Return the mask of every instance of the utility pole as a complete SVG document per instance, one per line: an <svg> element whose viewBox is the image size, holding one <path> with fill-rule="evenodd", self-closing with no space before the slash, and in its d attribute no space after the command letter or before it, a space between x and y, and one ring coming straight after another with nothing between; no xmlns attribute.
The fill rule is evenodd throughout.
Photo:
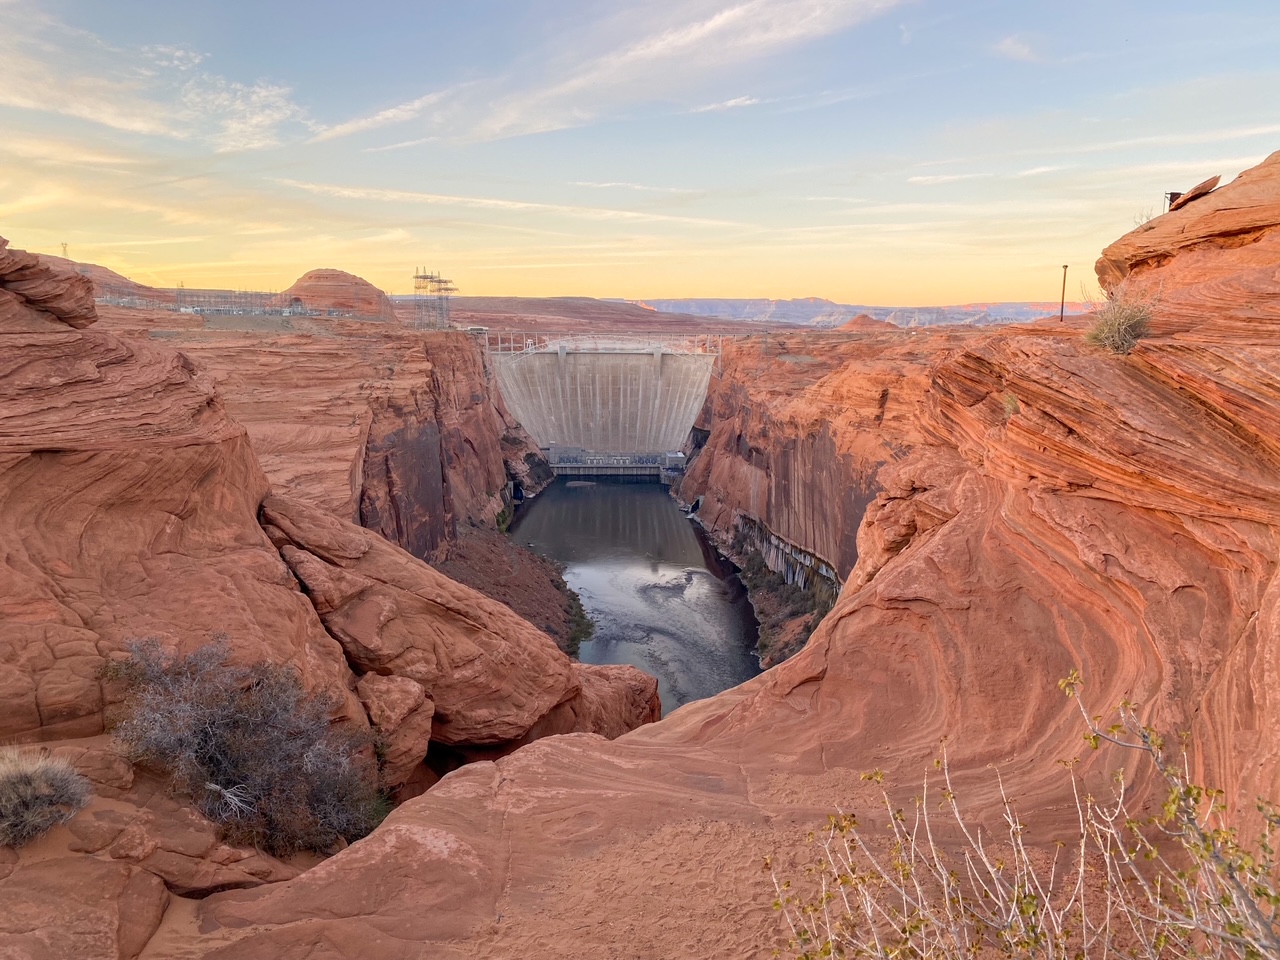
<svg viewBox="0 0 1280 960"><path fill-rule="evenodd" d="M1063 267L1063 274L1062 293L1060 307L1060 323L1064 321L1065 313L1065 291L1067 275L1068 265L1064 264Z"/></svg>

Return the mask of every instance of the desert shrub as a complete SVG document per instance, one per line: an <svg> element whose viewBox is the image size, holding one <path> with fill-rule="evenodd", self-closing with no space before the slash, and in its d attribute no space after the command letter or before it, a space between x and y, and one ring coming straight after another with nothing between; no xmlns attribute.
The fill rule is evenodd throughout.
<svg viewBox="0 0 1280 960"><path fill-rule="evenodd" d="M331 698L305 692L294 669L264 662L246 666L229 664L226 642L213 642L186 655L166 654L154 639L130 643L127 659L112 664L108 676L124 682L128 691L127 716L113 731L132 759L169 772L177 789L187 791L202 813L221 824L231 840L257 843L278 854L304 849L325 851L341 840L352 841L369 833L386 812L377 788L376 766L369 734L329 723L335 703Z"/></svg>
<svg viewBox="0 0 1280 960"><path fill-rule="evenodd" d="M9 747L0 749L0 845L17 847L37 838L59 823L67 821L86 805L91 794L90 784L66 760L48 755L48 751Z"/></svg>
<svg viewBox="0 0 1280 960"><path fill-rule="evenodd" d="M1025 826L1001 786L1003 828L997 833L986 832L961 811L943 751L938 788L926 782L912 809L904 810L883 793L888 833L874 838L851 813L831 816L828 831L816 839L821 853L809 872L817 891L806 895L774 873L776 904L791 930L791 946L799 958L854 957L962 960L983 956L1084 960L1093 957L1280 959L1280 877L1272 840L1280 815L1270 803L1259 803L1264 828L1254 844L1243 845L1223 815L1220 793L1191 784L1186 766L1167 757L1161 736L1139 722L1134 705L1123 704L1118 723L1104 730L1085 714L1090 745L1111 744L1137 752L1153 764L1168 792L1157 816L1138 816L1120 772L1113 797L1100 801L1076 788L1078 831L1047 849L1029 844ZM1081 682L1075 673L1061 684L1069 696L1076 696ZM883 783L883 774L874 770L863 779Z"/></svg>
<svg viewBox="0 0 1280 960"><path fill-rule="evenodd" d="M1114 299L1109 301L1097 311L1094 324L1086 334L1086 341L1117 354L1128 354L1139 341L1150 333L1151 308L1143 302L1126 299Z"/></svg>

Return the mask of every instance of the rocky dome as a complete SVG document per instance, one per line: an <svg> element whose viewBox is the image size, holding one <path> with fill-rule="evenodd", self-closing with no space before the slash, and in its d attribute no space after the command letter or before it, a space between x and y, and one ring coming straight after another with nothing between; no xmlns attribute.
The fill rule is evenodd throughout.
<svg viewBox="0 0 1280 960"><path fill-rule="evenodd" d="M280 295L287 304L296 300L309 313L352 315L365 319L393 321L397 318L392 303L383 292L362 278L342 270L323 268L307 272Z"/></svg>
<svg viewBox="0 0 1280 960"><path fill-rule="evenodd" d="M855 331L864 330L868 331L879 330L889 330L896 329L896 325L885 321L877 320L865 313L860 313L837 328L843 331Z"/></svg>

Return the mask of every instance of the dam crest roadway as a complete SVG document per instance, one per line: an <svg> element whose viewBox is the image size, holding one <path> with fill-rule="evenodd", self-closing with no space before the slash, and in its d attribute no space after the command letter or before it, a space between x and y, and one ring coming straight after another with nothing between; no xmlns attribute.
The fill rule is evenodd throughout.
<svg viewBox="0 0 1280 960"><path fill-rule="evenodd" d="M487 335L487 350L500 390L509 410L545 451L555 473L561 476L631 476L658 479L665 471L682 469L683 457L678 453L704 402L721 354L721 338L715 335L673 336L556 336L519 332Z"/></svg>

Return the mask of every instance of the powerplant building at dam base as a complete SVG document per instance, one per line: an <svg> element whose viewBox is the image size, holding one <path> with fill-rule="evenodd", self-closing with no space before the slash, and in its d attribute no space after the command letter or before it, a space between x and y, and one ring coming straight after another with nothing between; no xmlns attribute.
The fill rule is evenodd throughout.
<svg viewBox="0 0 1280 960"><path fill-rule="evenodd" d="M669 480L684 469L684 455L679 452L704 402L720 356L720 339L716 336L635 338L559 337L507 334L489 337L489 353L501 393L509 409L542 448L557 475Z"/></svg>

